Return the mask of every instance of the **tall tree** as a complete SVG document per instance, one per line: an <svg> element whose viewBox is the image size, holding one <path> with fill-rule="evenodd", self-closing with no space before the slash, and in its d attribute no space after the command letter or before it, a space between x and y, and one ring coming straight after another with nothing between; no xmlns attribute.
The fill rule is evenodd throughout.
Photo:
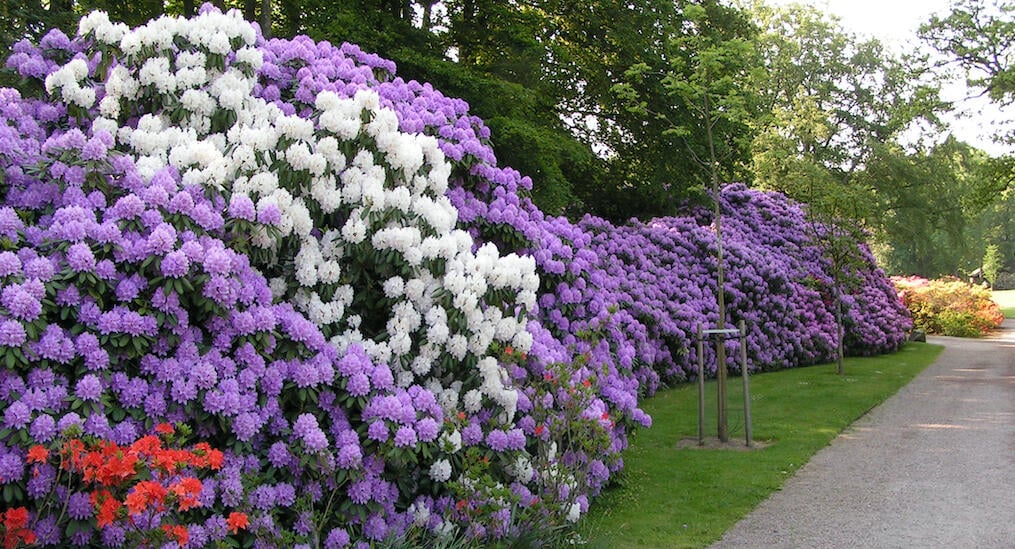
<svg viewBox="0 0 1015 549"><path fill-rule="evenodd" d="M645 64L634 65L626 74L631 81L614 86L615 92L628 102L631 112L655 118L665 124L663 134L675 137L681 145L670 154L686 154L698 166L693 172L715 200L713 222L717 244L716 294L718 309L717 329L718 427L718 437L723 443L728 440L726 389L727 370L724 332L727 320L721 211L719 191L721 183L728 182L749 144L751 107L754 103L754 91L751 86L754 51L752 42L721 23L731 14L720 2L705 1L700 3L683 3L684 24L681 35L673 36L669 42L670 60L659 81L680 117L676 117L672 109L655 109L631 82L638 82L653 70Z"/></svg>
<svg viewBox="0 0 1015 549"><path fill-rule="evenodd" d="M948 64L955 64L964 74L966 84L992 100L1003 109L1010 109L1015 101L1015 3L1008 0L955 0L946 16L934 16L920 28L920 37L948 59ZM1015 157L1010 154L1003 161L1005 168L998 173L1003 188L1015 191ZM1015 144L1015 129L1001 124L995 132L996 140Z"/></svg>
<svg viewBox="0 0 1015 549"><path fill-rule="evenodd" d="M954 139L950 138L930 148L907 154L887 146L871 161L867 176L873 179L897 182L891 187L878 191L877 218L872 217L870 225L875 232L885 267L890 271L935 276L943 274L961 275L976 268L983 253L983 245L971 230L980 213L996 198L990 160L984 153Z"/></svg>
<svg viewBox="0 0 1015 549"><path fill-rule="evenodd" d="M1005 0L955 0L952 4L950 13L944 16L934 15L919 30L920 37L938 51L947 56L965 72L966 82L972 88L980 89L992 99L1009 105L1015 100L1015 3Z"/></svg>
<svg viewBox="0 0 1015 549"><path fill-rule="evenodd" d="M768 80L759 87L770 117L760 121L759 136L754 145L753 168L759 185L781 191L807 202L813 190L808 180L815 177L842 185L865 186L871 191L897 182L867 180L862 176L883 143L900 143L905 132L921 125L932 128L939 125L938 113L949 106L939 98L939 84L930 78L926 61L918 57L893 55L876 40L860 40L843 29L838 21L810 7L798 5L776 9L759 3L754 10L763 30L757 41L767 69Z"/></svg>
<svg viewBox="0 0 1015 549"><path fill-rule="evenodd" d="M658 52L657 57L630 65L612 89L628 112L617 126L611 144L616 155L613 162L627 171L626 187L643 194L657 206L645 208L643 215L670 214L688 198L703 197L715 177L724 182L745 178L753 127L743 113L754 110L751 81L756 67L751 40L756 30L745 12L718 0L675 2L677 9L659 28L658 44L651 47ZM733 108L721 116L714 114ZM709 93L697 93L707 88Z"/></svg>
<svg viewBox="0 0 1015 549"><path fill-rule="evenodd" d="M812 237L821 246L833 273L827 289L837 323L837 372L843 374L844 334L844 299L858 282L853 275L860 261L857 245L875 232L894 254L887 231L900 228L891 221L909 212L898 208L903 202L924 194L926 179L913 179L916 170L911 155L924 146L919 139L913 141L914 130L936 130L940 125L937 114L948 106L939 98L939 84L929 76L927 60L913 55L899 56L887 51L877 40L861 40L844 30L838 20L810 7L799 5L775 8L758 2L753 9L762 30L756 41L767 71L759 89L767 115L758 119L759 129L753 145L753 167L756 185L777 190L806 203Z"/></svg>

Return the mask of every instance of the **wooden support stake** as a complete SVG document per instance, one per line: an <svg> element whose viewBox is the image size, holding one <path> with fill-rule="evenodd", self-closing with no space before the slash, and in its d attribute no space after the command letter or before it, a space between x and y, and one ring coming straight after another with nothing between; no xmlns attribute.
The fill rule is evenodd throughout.
<svg viewBox="0 0 1015 549"><path fill-rule="evenodd" d="M745 426L746 446L750 447L752 444L752 434L750 405L751 401L750 395L746 343L746 325L744 319L739 322L741 357L741 369L743 384L744 412L745 416Z"/></svg>
<svg viewBox="0 0 1015 549"><path fill-rule="evenodd" d="M704 368L703 345L703 333L702 325L698 323L697 330L697 347L698 369L698 440L699 446L705 445L704 434L704 417L705 409L704 386Z"/></svg>

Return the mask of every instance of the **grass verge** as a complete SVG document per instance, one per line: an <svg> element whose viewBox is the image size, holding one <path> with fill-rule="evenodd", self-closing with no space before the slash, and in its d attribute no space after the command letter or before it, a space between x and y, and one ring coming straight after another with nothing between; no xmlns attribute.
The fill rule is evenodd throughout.
<svg viewBox="0 0 1015 549"><path fill-rule="evenodd" d="M703 547L717 540L723 533L775 490L817 451L828 444L844 428L896 392L935 360L943 347L912 342L896 354L846 360L844 377L836 374L834 365L823 365L765 373L751 378L751 407L754 439L768 443L764 448L750 451L675 448L680 439L697 437L697 388L693 383L662 391L643 402L643 407L653 418L653 427L635 432L624 456L625 467L616 484L596 499L589 514L578 527L592 547L614 548L675 547ZM729 386L729 423L731 439L738 437L743 445L743 406L742 379L731 378ZM715 437L715 382L706 383L706 435Z"/></svg>
<svg viewBox="0 0 1015 549"><path fill-rule="evenodd" d="M992 291L992 298L1001 308L1006 318L1015 318L1015 290Z"/></svg>

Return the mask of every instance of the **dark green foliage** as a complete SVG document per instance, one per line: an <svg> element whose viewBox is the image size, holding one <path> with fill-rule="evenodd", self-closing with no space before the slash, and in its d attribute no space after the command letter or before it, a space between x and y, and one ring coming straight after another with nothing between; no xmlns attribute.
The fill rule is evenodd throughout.
<svg viewBox="0 0 1015 549"><path fill-rule="evenodd" d="M78 0L77 11L82 14L95 10L100 10L108 13L111 20L125 23L132 28L143 24L166 13L165 6L163 0Z"/></svg>
<svg viewBox="0 0 1015 549"><path fill-rule="evenodd" d="M1004 214L994 203L1003 204L997 193L997 181L994 176L994 161L965 144L950 139L928 150L905 154L900 151L878 150L867 169L866 176L876 188L877 203L868 217L886 251L882 254L886 269L893 272L933 277L943 275L964 276L980 266L986 244L1001 240L1006 232L1000 216L994 217L992 213Z"/></svg>
<svg viewBox="0 0 1015 549"><path fill-rule="evenodd" d="M588 212L616 222L672 214L689 202L705 204L712 167L721 182L744 181L807 201L814 186L829 190L829 197L846 193L892 271L962 274L976 267L987 244L997 245L1008 270L1015 269L1010 200L1015 162L1009 158L987 159L962 144L937 140L938 114L948 107L938 96L939 82L925 78L929 65L925 59L898 57L877 43L852 36L837 21L810 7L744 9L722 0L444 0L212 0L218 7L240 9L248 20L270 20L270 36L287 37L302 34L336 43L349 42L396 62L399 77L431 83L446 95L463 98L492 131L491 141L500 164L511 166L533 179L532 198L544 212L579 217ZM949 15L932 18L922 30L923 39L970 71L970 82L1004 105L1012 101L1010 55L989 56L991 51L1009 52L1014 25L1002 1L958 0ZM78 16L91 9L105 9L112 19L136 25L161 14L193 14L202 0L53 0L0 0L0 44L7 49L22 36L38 40L43 28L58 27L72 35ZM699 91L707 89L723 114L706 119ZM903 146L900 139L918 125L929 139ZM714 164L708 157L709 129L716 151Z"/></svg>
<svg viewBox="0 0 1015 549"><path fill-rule="evenodd" d="M78 18L66 2L60 1L47 2L45 7L41 0L0 0L0 51L9 52L13 44L23 39L28 39L35 43L50 29L58 28L68 32L72 30L76 24Z"/></svg>

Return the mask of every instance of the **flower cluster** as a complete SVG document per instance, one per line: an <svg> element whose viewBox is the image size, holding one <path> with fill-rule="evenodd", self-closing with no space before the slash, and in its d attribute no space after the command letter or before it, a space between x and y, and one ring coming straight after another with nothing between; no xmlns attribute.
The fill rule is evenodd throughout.
<svg viewBox="0 0 1015 549"><path fill-rule="evenodd" d="M961 337L980 337L999 327L1004 320L1004 316L998 304L991 299L990 292L981 286L970 284L953 277L930 280L917 276L892 277L892 281L897 291L900 301L906 306L913 316L915 326L932 334Z"/></svg>
<svg viewBox="0 0 1015 549"><path fill-rule="evenodd" d="M84 17L74 40L54 30L38 46L17 44L7 65L46 93L0 89L0 161L4 182L0 213L0 400L4 404L0 481L39 491L45 482L25 472L30 450L72 427L122 448L159 421L187 425L225 454L196 497L208 519L187 531L187 545L197 547L237 532L259 542L343 547L415 535L495 539L575 521L622 463L628 429L652 422L637 404L662 382L683 380L696 360L690 340L696 326L716 320L712 221L702 212L619 227L590 217L577 222L544 216L527 196L533 181L495 161L488 130L463 101L395 76L395 64L347 44L316 43L307 37L266 41L237 14L205 6L194 19L163 17L133 30L111 22L100 11ZM835 342L828 297L830 265L802 228L802 211L783 198L732 185L722 192L732 320L747 320L753 368L803 365L829 358ZM848 343L854 353L892 350L903 341L908 319L870 259L862 287L847 299ZM85 533L60 531L44 516L35 533L54 542L84 543ZM146 484L123 509L165 503L158 488ZM181 542L181 530L163 532Z"/></svg>
<svg viewBox="0 0 1015 549"><path fill-rule="evenodd" d="M22 545L29 546L36 543L37 537L33 531L28 528L29 518L29 511L24 507L18 507L5 510L0 516L2 519L2 524L0 524L0 539L2 539L4 549L13 549Z"/></svg>
<svg viewBox="0 0 1015 549"><path fill-rule="evenodd" d="M80 438L74 434L77 428L69 428L66 436L49 445L35 444L26 451L24 461L29 477L26 486L33 513L22 507L7 511L5 546L58 543L60 530L66 531L75 545L89 544L96 533L105 545L121 545L128 539L138 541L161 539L174 542L180 547L187 546L193 532L200 540L205 534L201 522L185 521L180 514L202 506L201 496L205 486L194 474L201 470L216 470L221 468L225 455L206 443L197 443L190 451L164 445L173 441L174 426L160 423L155 429L156 433L143 436L127 446L92 437Z"/></svg>

